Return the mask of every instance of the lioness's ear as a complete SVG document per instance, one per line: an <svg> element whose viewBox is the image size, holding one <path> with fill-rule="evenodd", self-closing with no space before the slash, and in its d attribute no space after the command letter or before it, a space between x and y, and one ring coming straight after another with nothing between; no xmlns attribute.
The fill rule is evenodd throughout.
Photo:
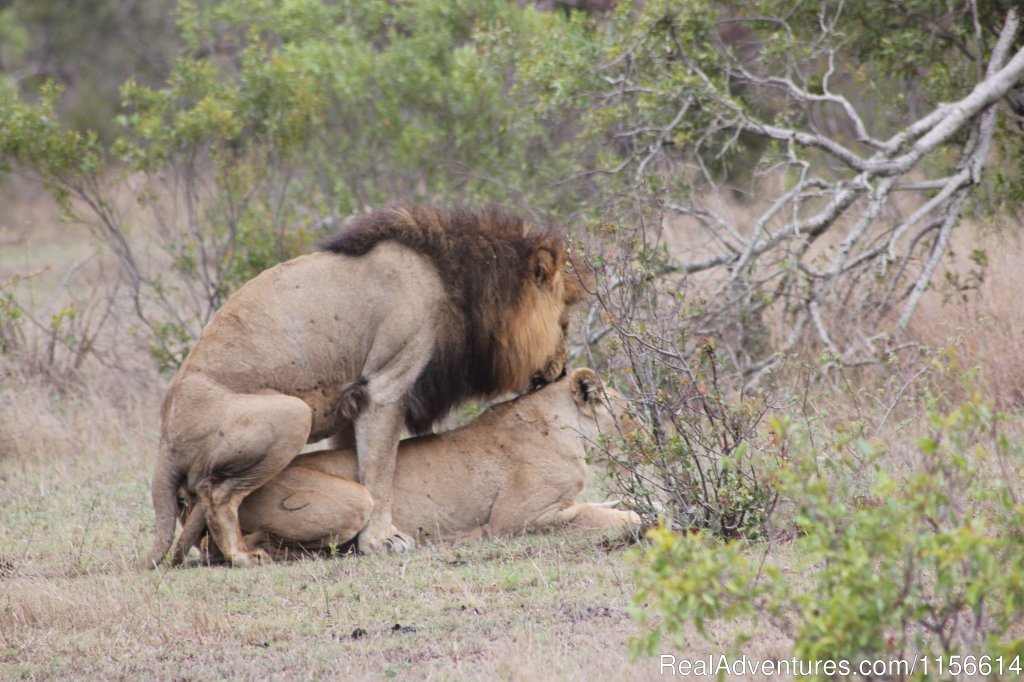
<svg viewBox="0 0 1024 682"><path fill-rule="evenodd" d="M537 285L540 287L550 288L552 282L558 271L558 261L557 252L553 246L547 243L542 243L531 256L530 265L532 274Z"/></svg>
<svg viewBox="0 0 1024 682"><path fill-rule="evenodd" d="M563 280L565 288L564 303L569 306L584 300L590 291L596 289L596 276L593 269L585 259L575 256L571 250L568 254L568 262L563 276Z"/></svg>
<svg viewBox="0 0 1024 682"><path fill-rule="evenodd" d="M582 405L593 402L597 400L597 392L600 386L600 381L593 369L586 368L575 369L570 378L571 389L574 400L578 405Z"/></svg>
<svg viewBox="0 0 1024 682"><path fill-rule="evenodd" d="M571 306L585 299L588 293L586 289L576 276L574 272L563 272L564 294L563 301L566 306Z"/></svg>

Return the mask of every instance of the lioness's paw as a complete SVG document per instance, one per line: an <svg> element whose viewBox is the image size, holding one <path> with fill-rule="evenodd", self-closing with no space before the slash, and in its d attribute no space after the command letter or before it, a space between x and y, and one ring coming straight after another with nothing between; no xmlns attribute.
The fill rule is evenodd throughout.
<svg viewBox="0 0 1024 682"><path fill-rule="evenodd" d="M232 557L230 562L233 567L250 567L264 565L268 565L274 563L269 554L261 548L252 550L236 552Z"/></svg>
<svg viewBox="0 0 1024 682"><path fill-rule="evenodd" d="M391 526L390 531L379 536L375 536L365 531L359 534L358 547L360 553L370 554L383 552L396 553L404 553L413 551L416 545L415 540L410 536L397 530L394 526Z"/></svg>

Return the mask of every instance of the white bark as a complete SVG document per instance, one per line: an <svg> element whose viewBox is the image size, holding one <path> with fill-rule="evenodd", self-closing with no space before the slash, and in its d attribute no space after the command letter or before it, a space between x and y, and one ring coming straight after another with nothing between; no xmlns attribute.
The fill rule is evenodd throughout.
<svg viewBox="0 0 1024 682"><path fill-rule="evenodd" d="M829 90L828 78L834 70L833 54L828 53L828 70L820 93L811 93L791 78L760 77L737 65L733 76L753 87L771 88L807 105L837 107L852 128L856 149L813 129L773 125L755 119L723 93L719 100L730 113L720 132L731 126L789 144L789 160L780 164L780 173L799 166L800 178L791 178L786 190L768 201L768 206L745 232L697 200L691 203L665 202L665 210L693 217L724 246L720 253L679 264L675 270L685 274L726 267L730 272L718 294L724 296L722 313L758 292L782 296L792 314L786 345L794 344L806 330L813 330L823 346L846 362L861 362L877 356L876 344L887 338L892 345L903 335L942 261L967 199L983 175L995 133L1000 101L1024 80L1024 48L1010 54L1020 28L1018 8L1010 9L986 68L969 94L955 102L942 104L887 139L872 137L863 117L848 99ZM970 131L955 171L937 179L920 181L906 177L966 129ZM796 147L817 149L831 161L831 180L810 174L808 164L793 153ZM826 232L844 230L825 266L812 263L810 245ZM892 219L892 195L896 193L922 192L920 204L903 219ZM796 264L797 273L782 276L767 290L765 272L782 268L784 263ZM714 81L695 68L705 87L715 89ZM884 280L880 293L872 294L873 278ZM662 142L670 137L670 125L656 138ZM757 358L750 358L749 367L765 367ZM662 152L657 142L650 149L652 155ZM652 159L650 154L642 160L645 168ZM888 313L897 304L901 310Z"/></svg>

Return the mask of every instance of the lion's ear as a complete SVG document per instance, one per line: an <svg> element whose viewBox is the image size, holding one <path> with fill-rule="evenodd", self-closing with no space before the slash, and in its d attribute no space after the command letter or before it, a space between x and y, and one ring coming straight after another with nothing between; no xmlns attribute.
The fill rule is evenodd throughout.
<svg viewBox="0 0 1024 682"><path fill-rule="evenodd" d="M577 404L581 406L596 401L600 385L600 381L595 372L589 368L578 368L572 372L570 379L571 390L574 399Z"/></svg>
<svg viewBox="0 0 1024 682"><path fill-rule="evenodd" d="M552 282L558 271L558 262L557 253L552 245L547 244L543 244L531 255L530 264L531 271L537 286L544 288L551 288Z"/></svg>

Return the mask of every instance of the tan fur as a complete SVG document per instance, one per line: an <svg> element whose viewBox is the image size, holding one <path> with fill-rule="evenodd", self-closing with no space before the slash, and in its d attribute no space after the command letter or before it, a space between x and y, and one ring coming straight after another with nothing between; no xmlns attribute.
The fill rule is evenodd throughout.
<svg viewBox="0 0 1024 682"><path fill-rule="evenodd" d="M397 530L390 517L396 445L410 413L410 397L436 360L442 337L446 348L459 348L445 322L450 318L452 290L441 278L436 254L428 258L410 246L385 239L358 256L326 251L302 256L265 271L233 295L211 320L167 390L162 409L162 427L152 493L156 514L156 533L145 566L157 566L172 545L177 515L177 491L182 484L203 512L212 539L230 564L247 565L269 560L265 552L248 548L238 522L238 506L252 492L278 475L307 443L340 433L356 442L359 468L355 476L373 496L373 511L358 540L361 551L408 550L414 546L413 539ZM472 313L499 317L510 331L505 343L497 343L492 360L504 370L502 389L525 384L533 374L560 371L563 337L557 333L569 296L560 268L523 283L516 308ZM449 394L454 401L469 398L464 388ZM435 372L435 380L443 382L451 374ZM549 265L561 265L556 249Z"/></svg>
<svg viewBox="0 0 1024 682"><path fill-rule="evenodd" d="M520 398L494 406L466 427L439 434L407 439L400 444L396 470L393 518L397 527L422 542L449 542L506 535L561 526L589 528L613 528L640 523L636 513L612 509L608 505L575 502L589 477L585 458L588 446L602 434L616 435L633 425L624 411L625 401L613 391L603 392L593 370L579 369L563 379ZM298 549L314 550L353 539L372 511L372 497L355 482L357 454L348 448L301 455L279 475L245 499L238 512L243 530L273 553Z"/></svg>

